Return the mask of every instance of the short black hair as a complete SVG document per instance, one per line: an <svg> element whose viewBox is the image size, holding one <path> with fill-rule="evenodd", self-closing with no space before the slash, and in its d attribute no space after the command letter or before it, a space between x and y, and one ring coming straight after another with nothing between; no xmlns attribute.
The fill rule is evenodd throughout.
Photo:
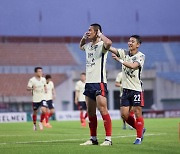
<svg viewBox="0 0 180 154"><path fill-rule="evenodd" d="M92 24L89 26L93 26L95 31L98 31L99 28L100 32L102 32L102 29L100 24L96 23Z"/></svg>
<svg viewBox="0 0 180 154"><path fill-rule="evenodd" d="M86 73L84 72L82 72L81 75L86 75Z"/></svg>
<svg viewBox="0 0 180 154"><path fill-rule="evenodd" d="M46 80L49 79L53 78L51 76L51 75L48 74L45 76Z"/></svg>
<svg viewBox="0 0 180 154"><path fill-rule="evenodd" d="M143 43L142 42L141 37L138 35L132 35L130 38L132 37L136 39L139 44Z"/></svg>
<svg viewBox="0 0 180 154"><path fill-rule="evenodd" d="M35 74L40 68L42 71L42 67L35 67L34 70Z"/></svg>

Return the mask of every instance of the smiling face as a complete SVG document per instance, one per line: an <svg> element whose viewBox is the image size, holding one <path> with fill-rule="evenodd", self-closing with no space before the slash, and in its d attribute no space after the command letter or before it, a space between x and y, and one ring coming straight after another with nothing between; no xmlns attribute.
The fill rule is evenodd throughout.
<svg viewBox="0 0 180 154"><path fill-rule="evenodd" d="M97 38L97 30L95 30L93 26L90 26L87 33L88 39L92 40Z"/></svg>
<svg viewBox="0 0 180 154"><path fill-rule="evenodd" d="M130 51L134 51L135 49L135 51L139 48L140 44L137 40L136 38L132 37L131 36L128 42L128 47Z"/></svg>

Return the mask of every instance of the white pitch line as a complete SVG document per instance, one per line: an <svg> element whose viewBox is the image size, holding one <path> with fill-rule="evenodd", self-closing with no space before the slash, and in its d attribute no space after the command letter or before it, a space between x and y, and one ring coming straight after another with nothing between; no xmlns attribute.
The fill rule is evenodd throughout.
<svg viewBox="0 0 180 154"><path fill-rule="evenodd" d="M71 139L57 140L42 141L32 141L18 142L11 142L7 143L9 142L0 143L0 145L13 144L25 144L40 143L50 143L57 142L72 141L78 141L85 140L88 138L85 138L81 139ZM111 138L124 138L133 137L137 135L128 135L126 136L114 136ZM166 133L161 133L157 134L147 134L144 136L157 136L166 135Z"/></svg>

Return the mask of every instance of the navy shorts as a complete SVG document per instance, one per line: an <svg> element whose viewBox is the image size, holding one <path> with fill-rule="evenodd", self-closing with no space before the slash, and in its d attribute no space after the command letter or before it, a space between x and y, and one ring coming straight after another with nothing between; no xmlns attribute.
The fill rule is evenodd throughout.
<svg viewBox="0 0 180 154"><path fill-rule="evenodd" d="M78 109L81 110L86 110L87 109L86 104L86 102L84 101L79 101L78 104Z"/></svg>
<svg viewBox="0 0 180 154"><path fill-rule="evenodd" d="M48 100L47 103L49 109L54 109L54 105L53 100Z"/></svg>
<svg viewBox="0 0 180 154"><path fill-rule="evenodd" d="M121 106L139 106L143 107L144 105L144 96L143 92L131 90L129 89L123 89L123 93L121 99Z"/></svg>
<svg viewBox="0 0 180 154"><path fill-rule="evenodd" d="M48 106L46 101L44 100L40 101L42 102L33 102L32 104L33 110L38 110L40 106L41 107L46 107L47 109Z"/></svg>
<svg viewBox="0 0 180 154"><path fill-rule="evenodd" d="M108 92L107 89L107 84L105 83L86 83L85 88L85 90L83 94L88 97L96 101L96 96L101 95L105 97L107 97Z"/></svg>

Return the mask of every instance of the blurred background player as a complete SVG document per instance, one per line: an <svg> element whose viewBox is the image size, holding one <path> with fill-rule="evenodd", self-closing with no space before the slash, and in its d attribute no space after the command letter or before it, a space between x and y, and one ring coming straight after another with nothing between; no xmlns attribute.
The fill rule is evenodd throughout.
<svg viewBox="0 0 180 154"><path fill-rule="evenodd" d="M142 108L144 105L144 101L143 90L142 86L141 75L145 59L145 55L142 52L138 51L138 47L139 48L141 44L141 40L140 36L136 35L133 35L129 38L128 45L129 50L119 49L118 49L111 47L109 51L113 52L112 56L115 60L119 61L122 65L122 80L123 92L121 101L121 115L124 120L130 125L134 128L136 129L137 135L136 139L134 143L135 144L141 144L141 143L143 139L143 135L145 132L144 123L144 119L142 115ZM135 113L135 117L130 114L131 107L133 107L134 113Z"/></svg>
<svg viewBox="0 0 180 154"><path fill-rule="evenodd" d="M80 80L76 82L75 89L75 103L78 107L78 108L80 111L80 118L81 126L84 127L86 126L86 121L85 119L87 118L87 114L86 110L87 110L85 99L85 95L83 93L85 89L86 74L85 73L81 73L80 78ZM84 112L85 110L85 116L84 114L83 110Z"/></svg>
<svg viewBox="0 0 180 154"><path fill-rule="evenodd" d="M30 78L30 79L27 86L27 90L32 92L32 98L33 104L32 102L33 108L33 117L32 115L33 123L33 130L37 130L36 123L37 117L37 113L39 108L41 109L41 113L39 125L40 130L43 130L43 127L42 122L45 117L46 112L47 108L47 101L46 103L45 93L47 92L46 85L46 80L43 76L43 72L41 67L35 67L34 72L35 72L34 77Z"/></svg>
<svg viewBox="0 0 180 154"><path fill-rule="evenodd" d="M121 103L121 99L123 91L122 82L122 72L119 72L116 78L115 82L115 86L118 87L119 87L120 95L119 94L120 98L120 105ZM121 128L126 129L126 123L124 119L123 120L123 127ZM129 129L133 129L133 127L129 125L128 124ZM133 110L131 110L130 114L134 114Z"/></svg>
<svg viewBox="0 0 180 154"><path fill-rule="evenodd" d="M52 127L49 122L49 118L53 115L55 111L54 109L54 105L53 100L54 100L56 96L56 92L54 87L54 83L53 83L51 75L48 74L45 76L46 80L47 93L45 94L46 96L46 100L48 107L46 113L45 119L43 121L43 125L48 128L51 128Z"/></svg>
<svg viewBox="0 0 180 154"><path fill-rule="evenodd" d="M81 145L98 145L97 134L97 124L96 107L98 108L102 117L106 134L105 141L101 144L99 145L104 146L111 146L112 144L111 138L112 130L112 125L110 116L108 112L107 105L107 89L106 68L106 62L108 51L112 43L112 41L105 36L102 32L101 26L98 24L91 24L88 30L85 34L80 41L80 49L86 52L86 82L84 95L85 95L89 120L90 136L90 140L89 140L84 143L80 144ZM91 42L86 42L88 41L85 39L87 39Z"/></svg>

